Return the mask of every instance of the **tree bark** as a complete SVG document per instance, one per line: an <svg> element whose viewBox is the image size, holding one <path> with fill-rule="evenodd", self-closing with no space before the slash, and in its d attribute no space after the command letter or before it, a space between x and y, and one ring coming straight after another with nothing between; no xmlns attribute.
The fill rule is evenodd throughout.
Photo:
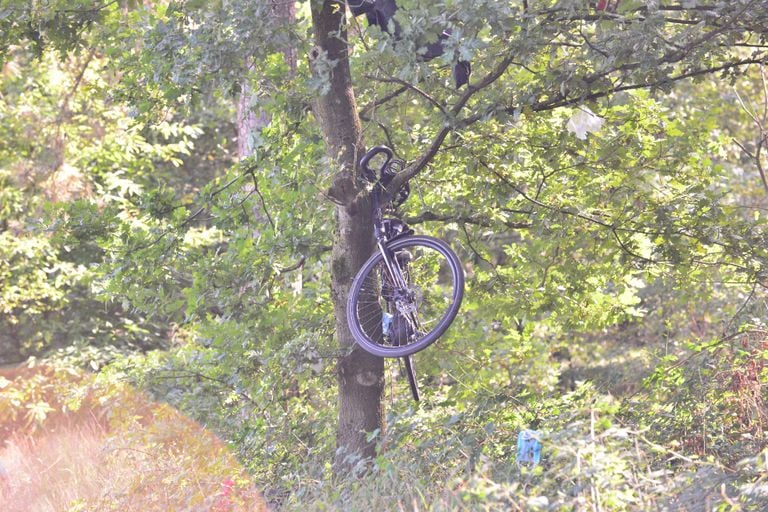
<svg viewBox="0 0 768 512"><path fill-rule="evenodd" d="M355 274L373 250L374 245L371 213L365 201L352 203L360 190L356 179L357 161L362 154L361 125L355 100L349 65L344 5L336 2L314 0L312 4L312 15L316 46L310 57L333 63L329 91L316 99L315 110L325 140L327 153L337 165L338 172L329 195L338 202L335 213L336 229L332 249L331 289L336 321L336 339L344 353L337 365L338 399L337 454L333 465L336 474L345 474L359 458L372 458L375 454L375 442L369 441L367 433L377 430L383 431L383 359L366 353L357 346L347 326L346 305L349 288Z"/></svg>
<svg viewBox="0 0 768 512"><path fill-rule="evenodd" d="M241 160L253 154L253 143L255 138L263 129L269 125L270 120L267 112L257 107L254 101L254 92L247 76L245 76L241 85L241 89L236 106L237 150L238 159ZM260 0L270 4L273 14L278 19L277 23L289 24L294 22L296 14L296 6L294 2L279 0ZM297 52L295 47L289 46L281 49L286 63L293 74L296 68L296 56ZM251 68L253 60L249 56L246 60L246 67Z"/></svg>

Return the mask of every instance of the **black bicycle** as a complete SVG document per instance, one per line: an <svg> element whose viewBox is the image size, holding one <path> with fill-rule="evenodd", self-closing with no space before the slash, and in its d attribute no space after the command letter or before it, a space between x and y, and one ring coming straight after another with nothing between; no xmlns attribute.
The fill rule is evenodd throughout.
<svg viewBox="0 0 768 512"><path fill-rule="evenodd" d="M387 193L386 188L403 166L403 162L393 158L393 152L385 146L378 146L368 151L360 161L364 177L373 184L371 202L377 250L363 265L353 280L347 304L347 315L349 327L358 344L369 353L383 357L403 357L414 400L419 398L411 356L435 342L448 328L457 315L462 300L464 288L464 274L460 260L445 242L437 238L417 235L400 219L383 217L384 211L393 212L409 197L410 189L407 183L395 193ZM378 154L385 154L385 160L379 170L379 176L367 165Z"/></svg>

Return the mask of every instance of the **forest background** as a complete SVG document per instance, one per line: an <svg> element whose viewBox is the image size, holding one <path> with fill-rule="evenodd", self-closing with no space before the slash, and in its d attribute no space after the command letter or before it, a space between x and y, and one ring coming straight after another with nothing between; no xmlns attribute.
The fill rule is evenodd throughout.
<svg viewBox="0 0 768 512"><path fill-rule="evenodd" d="M0 13L0 362L9 367L44 366L48 371L0 379L0 413L6 421L40 433L58 413L76 410L93 397L113 417L126 405L114 393L128 385L192 418L224 441L271 506L287 509L762 510L768 502L766 442L768 216L768 1L656 0L405 1L384 30L350 14L342 2L251 1L1 1ZM350 339L343 308L350 279L373 248L355 163L365 149L386 143L408 164L400 180L411 178L412 197L400 213L418 232L448 239L465 263L467 287L460 315L440 341L415 357L424 401L412 403L398 362L366 356ZM515 464L517 434L528 427L543 433L543 460L535 468ZM457 88L452 74L458 62L472 65L469 84ZM427 61L423 50L446 30L442 55ZM101 494L100 505L125 506L125 494ZM85 496L66 507L99 508ZM194 487L178 468L176 486Z"/></svg>

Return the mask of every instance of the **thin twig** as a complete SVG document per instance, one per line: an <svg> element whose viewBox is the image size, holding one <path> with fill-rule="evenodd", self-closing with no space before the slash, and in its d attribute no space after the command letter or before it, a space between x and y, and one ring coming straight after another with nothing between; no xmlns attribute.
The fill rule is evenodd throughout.
<svg viewBox="0 0 768 512"><path fill-rule="evenodd" d="M458 223L475 225L483 227L492 227L495 221L487 217L475 215L466 216L455 214L437 214L430 211L426 211L416 216L404 218L404 221L408 224L420 224L426 222L436 222L449 223L454 222ZM507 227L513 229L527 229L531 227L531 222L518 222L500 221Z"/></svg>
<svg viewBox="0 0 768 512"><path fill-rule="evenodd" d="M758 58L743 59L708 68L702 68L677 75L661 79L651 83L635 83L614 87L600 91L570 98L561 96L545 101L534 104L528 108L534 112L550 111L559 108L592 101L610 96L620 92L642 89L651 89L683 80L707 74L712 74L753 64L764 64L768 59L768 53ZM504 111L508 114L514 114L520 107L507 107Z"/></svg>
<svg viewBox="0 0 768 512"><path fill-rule="evenodd" d="M197 378L216 383L225 388L233 391L254 406L260 406L247 392L239 390L224 380L209 376L199 372L183 369L185 370L163 370L164 375L159 375L155 377L158 378L178 379L183 378Z"/></svg>
<svg viewBox="0 0 768 512"><path fill-rule="evenodd" d="M465 223L460 223L460 226L465 235L468 246L477 258L479 260L485 262L492 267L495 267L495 265L477 250L472 242L471 237L468 231Z"/></svg>
<svg viewBox="0 0 768 512"><path fill-rule="evenodd" d="M265 200L258 187L258 182L255 173L252 169L249 173L251 177L253 182L254 190L258 196L260 200L263 209L268 221L272 228L273 232L276 232L276 227L270 214L267 207Z"/></svg>
<svg viewBox="0 0 768 512"><path fill-rule="evenodd" d="M390 93L380 98L375 99L360 109L359 116L363 119L367 120L367 113L374 110L378 107L386 103L391 100L400 95L409 89L407 86L401 86Z"/></svg>
<svg viewBox="0 0 768 512"><path fill-rule="evenodd" d="M369 80L387 83L394 83L413 91L427 100L431 104L440 110L445 116L451 116L447 108L447 107L417 86L399 78L392 77L382 78L370 75L365 76Z"/></svg>
<svg viewBox="0 0 768 512"><path fill-rule="evenodd" d="M296 263L287 267L277 270L277 275L282 275L299 269L304 266L306 260L306 256L301 256L300 260Z"/></svg>

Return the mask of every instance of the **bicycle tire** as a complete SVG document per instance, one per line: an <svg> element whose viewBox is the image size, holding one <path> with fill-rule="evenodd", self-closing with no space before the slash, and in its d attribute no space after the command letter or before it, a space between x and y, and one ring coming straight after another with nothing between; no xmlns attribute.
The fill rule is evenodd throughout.
<svg viewBox="0 0 768 512"><path fill-rule="evenodd" d="M413 364L413 355L409 355L402 358L405 364L405 369L407 378L411 392L414 401L419 402L420 400L420 394L418 385Z"/></svg>
<svg viewBox="0 0 768 512"><path fill-rule="evenodd" d="M421 293L419 305L413 305L413 317L429 315L429 320L423 323L429 327L420 327L415 335L419 337L408 343L387 344L382 325L382 311L386 310L386 304L392 297L384 297L388 292L382 280L384 258L378 251L365 262L353 280L347 304L347 318L350 331L361 348L374 355L385 357L405 357L424 349L436 341L449 327L458 313L464 293L464 273L460 260L446 242L429 236L416 235L401 238L390 243L387 248L394 254L400 251L415 253L408 265L408 272L413 283L409 288L409 294ZM425 290L431 294L428 300L424 300Z"/></svg>

